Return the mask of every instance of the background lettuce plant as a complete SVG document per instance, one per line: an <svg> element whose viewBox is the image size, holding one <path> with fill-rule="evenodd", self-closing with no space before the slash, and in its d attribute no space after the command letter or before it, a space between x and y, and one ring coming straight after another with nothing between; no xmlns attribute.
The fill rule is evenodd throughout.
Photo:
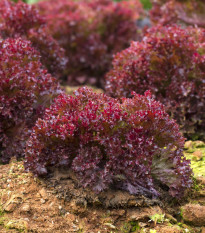
<svg viewBox="0 0 205 233"><path fill-rule="evenodd" d="M42 68L40 61L40 56L38 52L33 49L31 43L20 38L15 39L8 39L0 41L0 162L7 163L12 156L19 157L23 155L25 146L25 141L30 133L30 129L34 124L38 117L42 117L46 106L48 106L52 98L61 92L56 80Z"/></svg>
<svg viewBox="0 0 205 233"><path fill-rule="evenodd" d="M113 54L129 46L130 41L136 39L139 35L137 29L136 21L143 12L142 6L138 0L133 0L116 3L110 0L98 0L90 1L80 0L82 1L65 0L55 1L57 0L41 1L37 5L41 13L45 18L49 31L52 35L65 50L69 60L66 71L68 78L68 83L76 85L87 83L102 86L102 79L104 75L109 69Z"/></svg>
<svg viewBox="0 0 205 233"><path fill-rule="evenodd" d="M169 24L178 23L184 25L190 25L194 26L205 27L205 1L203 0L152 0L153 9L150 12L151 20L152 20L154 24L168 25Z"/></svg>
<svg viewBox="0 0 205 233"><path fill-rule="evenodd" d="M205 55L204 30L192 28L183 29L177 26L162 27L158 26L149 30L141 42L133 42L129 48L117 54L113 61L113 69L107 74L106 83L106 92L111 96L120 98L121 96L130 97L130 91L135 91L140 94L149 89L155 97L165 105L166 109L169 113L180 125L182 130L186 136L195 138L198 137L205 138L205 114L204 110L205 102Z"/></svg>
<svg viewBox="0 0 205 233"><path fill-rule="evenodd" d="M20 37L24 39L28 40L32 42L32 46L40 53L41 57L41 62L47 69L50 73L58 77L62 76L67 62L67 58L65 58L64 50L61 48L57 42L48 32L45 21L38 11L35 7L19 1L15 3L9 0L0 0L0 37L4 39L9 38L16 38Z"/></svg>

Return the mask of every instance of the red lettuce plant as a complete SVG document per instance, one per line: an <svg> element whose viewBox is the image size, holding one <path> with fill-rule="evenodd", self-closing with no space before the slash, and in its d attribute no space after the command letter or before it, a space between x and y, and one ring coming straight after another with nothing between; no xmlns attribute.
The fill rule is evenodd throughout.
<svg viewBox="0 0 205 233"><path fill-rule="evenodd" d="M175 197L180 197L186 188L190 187L191 183L190 176L192 172L189 166L189 161L184 158L183 153L183 149L184 139L179 132L178 126L173 119L172 121L166 112L163 105L151 98L151 94L148 90L144 96L133 93L133 99L122 98L121 100L114 99L103 94L93 93L91 89L85 88L79 88L72 97L64 94L58 96L51 107L47 109L43 118L38 120L32 131L30 138L27 142L25 164L26 171L31 171L36 175L45 175L49 173L51 167L65 167L72 170L79 179L80 183L85 187L89 187L98 192L114 186L128 191L132 194L143 194L151 196L156 196L159 194L153 182L157 181L167 187L171 195Z"/></svg>
<svg viewBox="0 0 205 233"><path fill-rule="evenodd" d="M48 70L48 71L54 75L59 76L63 74L67 60L65 57L64 51L59 45L55 39L49 34L43 17L39 14L37 9L33 6L27 4L20 1L16 3L9 0L0 0L0 35L3 39L10 38L16 38L20 37L27 40L31 41L34 48L40 52L41 58L41 62Z"/></svg>
<svg viewBox="0 0 205 233"><path fill-rule="evenodd" d="M138 11L129 4L115 3L111 0L78 1L66 0L62 0L58 1L54 0L40 2L37 4L40 11L45 18L52 35L65 50L69 61L67 68L68 80L69 84L80 84L85 83L101 85L100 80L109 68L112 55L116 52L128 47L130 41L136 38L137 32L136 20L139 16L136 12L141 12L142 8L138 0L134 0L138 7Z"/></svg>
<svg viewBox="0 0 205 233"><path fill-rule="evenodd" d="M8 162L12 155L18 157L23 155L23 150L25 147L25 139L30 134L29 130L34 124L38 117L41 117L45 108L50 102L52 97L56 96L60 91L56 80L49 75L42 67L39 54L31 47L31 43L20 38L16 39L7 39L0 42L0 161L4 163Z"/></svg>
<svg viewBox="0 0 205 233"><path fill-rule="evenodd" d="M152 2L153 7L151 11L150 12L151 19L155 24L159 24L166 25L172 23L178 23L188 25L196 25L200 27L205 27L205 1L203 0L152 0L153 4Z"/></svg>
<svg viewBox="0 0 205 233"><path fill-rule="evenodd" d="M142 42L133 42L129 48L117 54L113 62L113 69L107 74L106 83L106 90L108 95L115 97L122 97L120 96L130 97L130 91L135 91L141 93L148 89L152 91L153 95L166 106L166 110L177 120L186 136L196 136L196 132L199 137L205 138L205 116L204 112L205 100L205 55L204 30L189 28L185 30L176 26L166 27L159 26L149 30L144 38Z"/></svg>
<svg viewBox="0 0 205 233"><path fill-rule="evenodd" d="M100 36L100 37L103 42L107 47L107 51L110 51L111 55L122 50L124 48L129 46L131 40L137 39L137 35L136 20L140 18L143 14L142 6L140 2L137 0L122 1L116 4L112 1L108 0L91 0L89 4L95 12L95 17L93 23L94 28Z"/></svg>

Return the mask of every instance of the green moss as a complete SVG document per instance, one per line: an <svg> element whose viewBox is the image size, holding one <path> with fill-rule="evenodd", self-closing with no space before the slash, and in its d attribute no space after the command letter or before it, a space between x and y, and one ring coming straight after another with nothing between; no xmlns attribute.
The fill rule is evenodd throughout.
<svg viewBox="0 0 205 233"><path fill-rule="evenodd" d="M142 3L144 9L148 10L152 8L152 5L150 0L140 0L141 3ZM123 0L114 0L115 2L119 2ZM35 0L36 1L36 0ZM38 1L38 0L37 1Z"/></svg>
<svg viewBox="0 0 205 233"><path fill-rule="evenodd" d="M4 212L2 205L0 205L0 216L3 216Z"/></svg>
<svg viewBox="0 0 205 233"><path fill-rule="evenodd" d="M131 227L130 232L134 232L141 229L140 228L140 227L138 222L136 221L131 221L130 223Z"/></svg>
<svg viewBox="0 0 205 233"><path fill-rule="evenodd" d="M10 220L6 223L4 223L4 227L7 229L15 229L19 232L27 232L28 229L26 228L28 228L26 222L21 220Z"/></svg>
<svg viewBox="0 0 205 233"><path fill-rule="evenodd" d="M152 8L152 5L150 0L140 0L144 8L144 9L148 10Z"/></svg>
<svg viewBox="0 0 205 233"><path fill-rule="evenodd" d="M124 223L124 225L120 228L120 232L123 233L140 232L138 231L141 229L139 225L138 221L132 221Z"/></svg>
<svg viewBox="0 0 205 233"><path fill-rule="evenodd" d="M192 177L193 183L193 189L197 191L197 192L203 189L204 187L204 185L200 184L199 185L195 177Z"/></svg>
<svg viewBox="0 0 205 233"><path fill-rule="evenodd" d="M153 224L162 223L165 221L165 214L155 214L149 217L151 221L152 221L155 223Z"/></svg>
<svg viewBox="0 0 205 233"><path fill-rule="evenodd" d="M120 228L120 232L123 233L129 233L130 231L130 227L129 223L125 222L127 223L123 223L125 224Z"/></svg>
<svg viewBox="0 0 205 233"><path fill-rule="evenodd" d="M200 176L204 176L205 178L205 144L201 143L193 142L193 146L185 152L185 156L186 158L191 160L191 168L192 168L194 173L194 177ZM203 156L202 157L201 159L197 161L193 154L196 150L200 150L201 151Z"/></svg>
<svg viewBox="0 0 205 233"><path fill-rule="evenodd" d="M154 229L150 229L150 233L156 233L158 232Z"/></svg>
<svg viewBox="0 0 205 233"><path fill-rule="evenodd" d="M193 170L194 174L195 177L200 176L204 176L205 178L205 160L199 161L197 161L191 160L191 166Z"/></svg>
<svg viewBox="0 0 205 233"><path fill-rule="evenodd" d="M5 221L8 220L4 217L0 217L0 225L4 225Z"/></svg>

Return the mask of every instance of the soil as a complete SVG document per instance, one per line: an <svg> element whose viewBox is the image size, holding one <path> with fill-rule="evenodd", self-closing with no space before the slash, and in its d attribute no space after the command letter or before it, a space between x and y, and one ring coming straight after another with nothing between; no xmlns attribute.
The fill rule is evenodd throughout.
<svg viewBox="0 0 205 233"><path fill-rule="evenodd" d="M50 178L44 179L35 178L31 173L25 173L22 161L11 160L10 164L4 165L0 165L0 232L31 232L42 233L46 232L51 233L77 232L94 233L111 233L118 232L127 233L132 232L163 233L186 232L201 233L203 225L191 223L187 214L183 220L182 206L193 206L192 210L197 209L201 210L205 205L205 176L199 176L201 172L196 173L195 183L193 189L188 193L187 197L179 202L165 198L161 198L161 200L152 200L146 197L140 196L134 196L122 191L111 190L97 195L86 189L81 188L77 184L73 174L61 169L55 170ZM186 155L192 159L194 168L197 170L197 163L199 163L199 171L202 170L202 163L205 159L204 150L204 144L199 147L192 143L190 147L186 148ZM195 150L201 151L202 155L200 158L194 155Z"/></svg>

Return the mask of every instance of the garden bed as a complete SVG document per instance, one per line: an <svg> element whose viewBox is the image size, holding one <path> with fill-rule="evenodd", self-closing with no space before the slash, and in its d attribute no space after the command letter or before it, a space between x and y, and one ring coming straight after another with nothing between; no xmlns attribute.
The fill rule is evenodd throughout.
<svg viewBox="0 0 205 233"><path fill-rule="evenodd" d="M0 221L0 232L63 232L90 232L88 233L120 232L124 233L133 232L190 232L196 233L202 231L202 226L195 227L193 223L189 225L183 219L181 215L181 205L186 206L187 202L191 204L194 211L198 204L202 207L205 206L205 190L202 185L205 181L203 176L198 177L199 173L197 173L197 180L192 190L188 195L187 199L179 202L174 201L167 203L162 200L152 200L142 196L138 197L133 196L124 191L107 191L94 198L91 192L76 187L74 179L69 175L61 170L52 174L48 180L42 179L34 178L32 174L24 172L23 163L13 160L8 165L1 165L0 174L0 196L1 200ZM196 148L196 144L191 142L184 145L188 146L185 154L192 159L192 165L196 167L197 164L201 164L204 160L204 144ZM195 151L201 151L203 156L199 159L196 159Z"/></svg>

